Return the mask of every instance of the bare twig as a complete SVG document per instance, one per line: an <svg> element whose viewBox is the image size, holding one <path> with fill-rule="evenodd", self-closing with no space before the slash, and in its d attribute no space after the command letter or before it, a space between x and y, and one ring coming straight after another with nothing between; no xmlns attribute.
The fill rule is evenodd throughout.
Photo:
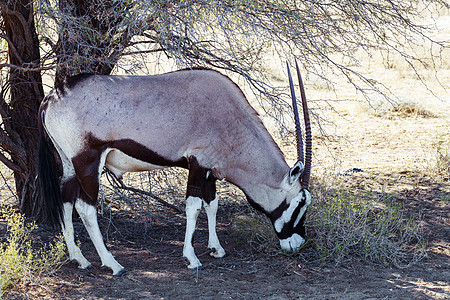
<svg viewBox="0 0 450 300"><path fill-rule="evenodd" d="M134 193L145 195L151 197L160 203L170 208L178 213L183 214L183 211L181 210L177 207L169 203L161 198L150 192L149 192L139 189L132 187L126 186L121 179L117 178L109 169L105 168L106 172L107 175L112 179L111 183L117 188L124 190L130 191Z"/></svg>
<svg viewBox="0 0 450 300"><path fill-rule="evenodd" d="M12 64L6 63L2 63L4 64L0 64L0 69L7 67L7 68L14 69L18 70L22 72L38 72L47 70L51 70L55 68L55 65L36 67L28 67L20 66Z"/></svg>
<svg viewBox="0 0 450 300"><path fill-rule="evenodd" d="M16 194L13 189L12 189L8 183L7 179L6 179L1 171L0 170L0 175L2 178L2 179L10 192L14 197L17 201L18 199L18 198ZM1 152L0 154L1 156Z"/></svg>

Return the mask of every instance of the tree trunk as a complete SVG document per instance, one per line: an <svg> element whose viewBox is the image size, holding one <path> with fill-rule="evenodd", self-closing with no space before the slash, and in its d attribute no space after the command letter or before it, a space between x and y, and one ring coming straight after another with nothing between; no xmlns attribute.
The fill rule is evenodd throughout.
<svg viewBox="0 0 450 300"><path fill-rule="evenodd" d="M33 0L10 0L8 1L0 1L3 21L2 28L8 43L8 55L11 66L9 72L9 103L3 99L2 108L2 115L5 133L9 138L10 147L16 151L10 151L11 161L15 165L14 174L17 194L19 198L21 211L27 216L31 215L33 204L38 196L35 181L37 170L37 154L38 146L37 115L40 103L44 96L40 70L32 71L25 70L25 68L34 69L39 67L40 61L39 43L35 28L33 8Z"/></svg>

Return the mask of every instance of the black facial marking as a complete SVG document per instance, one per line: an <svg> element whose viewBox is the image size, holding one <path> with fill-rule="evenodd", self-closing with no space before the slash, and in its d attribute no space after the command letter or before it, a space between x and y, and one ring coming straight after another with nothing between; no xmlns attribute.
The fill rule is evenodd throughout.
<svg viewBox="0 0 450 300"><path fill-rule="evenodd" d="M277 232L278 237L281 239L289 238L295 233L299 234L301 237L305 237L305 232L306 232L304 224L305 219L306 211L300 219L296 227L294 227L295 222L301 210L305 205L306 196L303 189L300 191L301 195L301 201L295 209L292 215L290 220L286 223L284 225L281 232ZM288 206L285 200L272 214L271 219L273 223L280 218L282 214L288 207Z"/></svg>
<svg viewBox="0 0 450 300"><path fill-rule="evenodd" d="M289 208L289 204L287 203L286 198L274 211L269 214L269 218L271 219L272 223L274 222L281 217L282 213Z"/></svg>
<svg viewBox="0 0 450 300"><path fill-rule="evenodd" d="M304 224L306 217L307 210L305 212L301 218L296 228L295 229L300 236L304 238L306 237L306 228Z"/></svg>

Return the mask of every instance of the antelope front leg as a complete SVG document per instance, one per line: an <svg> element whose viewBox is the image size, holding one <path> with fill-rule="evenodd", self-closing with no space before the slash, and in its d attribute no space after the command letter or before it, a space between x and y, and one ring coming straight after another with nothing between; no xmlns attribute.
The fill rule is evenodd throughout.
<svg viewBox="0 0 450 300"><path fill-rule="evenodd" d="M183 251L183 256L189 263L188 268L190 269L199 270L203 269L202 265L197 257L196 257L192 243L192 240L196 225L196 221L199 213L202 206L202 199L198 197L189 196L186 200L186 217L187 219L186 224L186 228L184 244Z"/></svg>
<svg viewBox="0 0 450 300"><path fill-rule="evenodd" d="M207 216L208 222L209 239L208 244L208 248L213 251L209 254L216 258L221 258L225 256L225 251L221 245L218 238L216 231L216 216L218 208L218 201L217 197L208 204L205 200L204 205Z"/></svg>

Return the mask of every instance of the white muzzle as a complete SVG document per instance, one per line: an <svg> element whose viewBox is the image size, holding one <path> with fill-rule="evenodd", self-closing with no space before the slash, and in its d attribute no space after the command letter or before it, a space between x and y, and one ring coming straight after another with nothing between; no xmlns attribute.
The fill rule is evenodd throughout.
<svg viewBox="0 0 450 300"><path fill-rule="evenodd" d="M295 252L304 244L305 240L306 239L302 238L299 234L294 233L291 237L284 239L280 239L280 245L283 250L291 252Z"/></svg>

